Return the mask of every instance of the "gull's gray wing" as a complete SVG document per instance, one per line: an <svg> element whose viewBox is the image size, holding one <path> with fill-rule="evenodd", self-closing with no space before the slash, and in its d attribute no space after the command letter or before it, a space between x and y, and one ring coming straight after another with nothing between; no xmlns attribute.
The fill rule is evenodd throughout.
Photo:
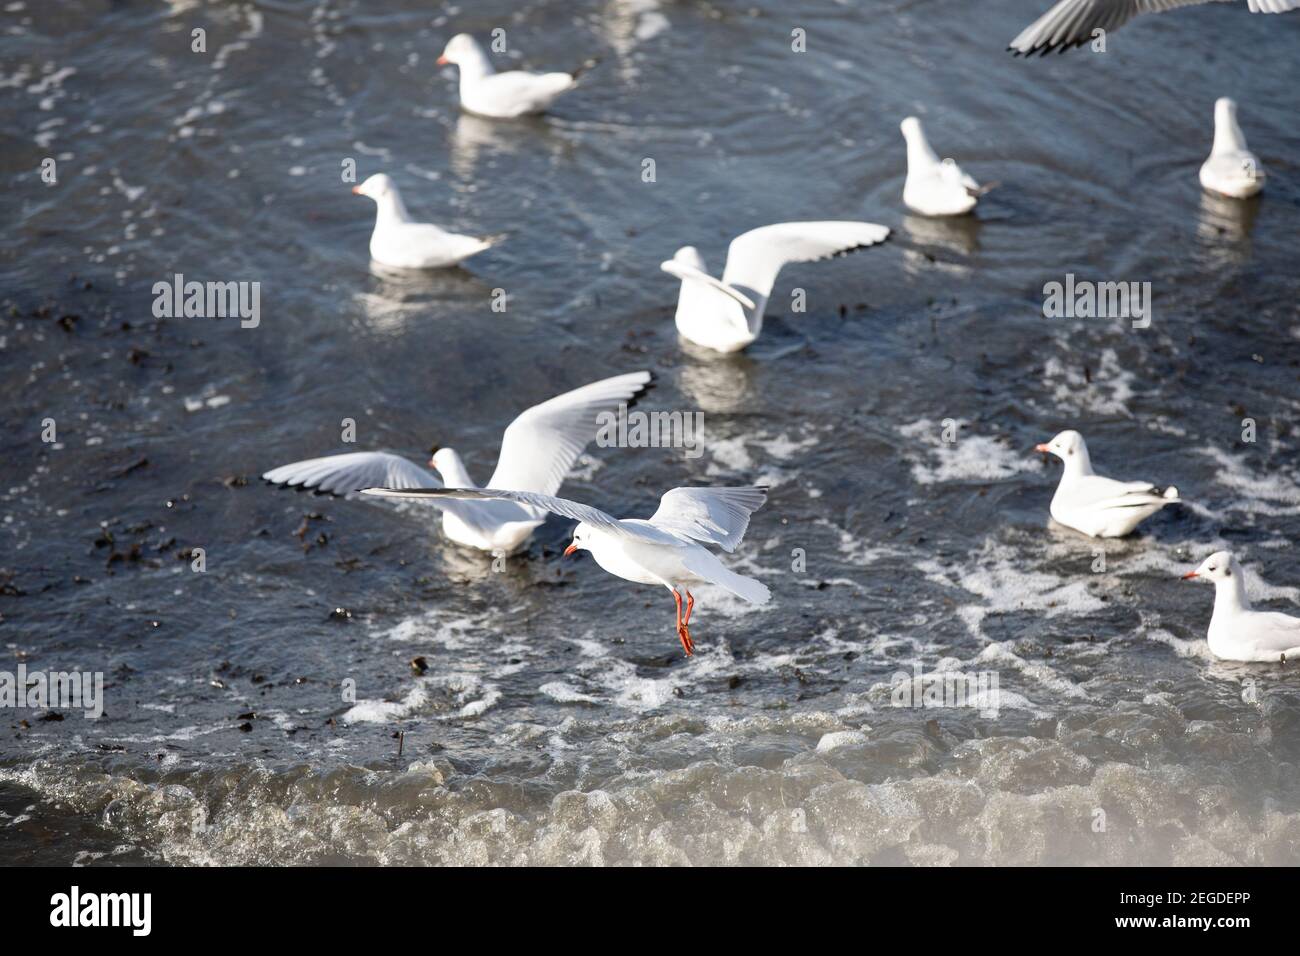
<svg viewBox="0 0 1300 956"><path fill-rule="evenodd" d="M747 529L751 514L766 502L767 487L753 486L749 487L683 487L670 490L662 496L659 507L648 522L655 527L701 541L718 545L728 552L734 551L741 541Z"/></svg>
<svg viewBox="0 0 1300 956"><path fill-rule="evenodd" d="M573 464L586 446L600 431L599 416L603 413L615 413L621 403L631 404L649 385L653 376L645 370L609 378L572 390L524 411L506 428L496 469L487 487L492 489L535 492L551 495L558 491Z"/></svg>
<svg viewBox="0 0 1300 956"><path fill-rule="evenodd" d="M1108 32L1118 29L1135 16L1210 2L1231 2L1231 0L1060 0L1012 40L1007 49L1018 55L1045 54L1055 49L1061 51L1090 42L1094 30L1100 29ZM1281 13L1300 7L1300 0L1247 0L1251 13Z"/></svg>
<svg viewBox="0 0 1300 956"><path fill-rule="evenodd" d="M399 489L372 487L362 490L363 494L385 497L419 499L435 502L446 499L472 501L479 500L507 500L537 508L584 523L600 530L617 536L659 541L652 529L639 528L634 524L622 521L598 509L569 500L539 493L489 489Z"/></svg>
<svg viewBox="0 0 1300 956"><path fill-rule="evenodd" d="M274 484L312 489L337 495L344 495L377 486L405 489L410 488L442 488L442 483L437 476L398 455L384 452L353 452L300 461L272 469L260 477Z"/></svg>

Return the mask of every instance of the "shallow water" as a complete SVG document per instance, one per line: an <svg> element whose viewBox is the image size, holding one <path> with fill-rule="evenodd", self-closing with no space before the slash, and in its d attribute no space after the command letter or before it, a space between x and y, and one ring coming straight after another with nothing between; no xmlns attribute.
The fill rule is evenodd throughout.
<svg viewBox="0 0 1300 956"><path fill-rule="evenodd" d="M1 268L0 396L5 412L0 669L103 671L105 717L8 711L0 723L0 858L22 863L1300 863L1300 678L1293 667L1213 663L1203 642L1213 595L1176 577L1220 546L1239 553L1269 607L1300 604L1296 233L1300 17L1257 17L1224 5L1138 20L1110 38L1110 52L1016 61L1002 47L1041 7L1024 0L869 5L574 3L31 3L4 6ZM640 367L660 376L643 408L705 412L706 452L591 448L563 493L618 514L648 515L663 488L702 481L773 486L731 566L770 585L775 600L758 610L705 588L693 621L698 657L681 659L667 596L558 557L571 529L554 519L505 570L444 542L426 510L278 491L256 477L277 464L340 450L340 420L355 418L360 446L424 455L431 443L455 446L485 479L504 425L522 408L586 381ZM680 345L671 321L677 288L657 265L688 241L719 267L731 235L774 220L856 217L896 229L886 246L782 272L762 338L744 356L713 358ZM571 67L597 53L603 63L544 120L492 125L457 113L453 77L432 65L448 34L503 26L525 66ZM1188 504L1156 515L1131 539L1097 543L1047 523L1057 469L1031 451L1063 426L1082 429L1102 472L1177 484ZM413 211L461 231L511 235L461 270L399 279L371 272L365 250L374 210L339 181L343 160L396 177ZM931 222L903 213L901 118L910 113L980 181L1001 181L969 222ZM1218 95L1236 97L1247 136L1272 176L1259 202L1209 201L1196 184ZM1065 275L1153 283L1153 322L1043 318L1042 286ZM262 282L261 323L152 317L152 285L173 276ZM999 708L891 706L913 666L997 675ZM57 159L57 186L36 177L43 158ZM207 29L208 53L189 52L193 27ZM792 28L807 30L808 53L790 52ZM56 420L58 444L41 442L43 419ZM206 573L180 555L204 547Z"/></svg>

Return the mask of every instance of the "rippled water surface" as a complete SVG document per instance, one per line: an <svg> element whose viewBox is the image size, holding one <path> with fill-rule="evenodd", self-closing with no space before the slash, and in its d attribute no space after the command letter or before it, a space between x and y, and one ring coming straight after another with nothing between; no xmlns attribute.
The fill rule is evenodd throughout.
<svg viewBox="0 0 1300 956"><path fill-rule="evenodd" d="M23 863L1300 863L1300 677L1293 666L1216 664L1204 645L1213 594L1177 577L1216 547L1236 550L1268 607L1300 604L1300 334L1295 247L1300 216L1300 15L1261 18L1224 4L1141 19L1111 36L1108 52L1016 61L1002 48L1044 5L1026 0L865 3L430 2L16 2L2 10L0 388L5 427L0 469L0 668L103 671L106 715L9 710L0 719L0 858ZM278 491L256 477L275 465L340 450L340 421L355 419L359 444L423 457L432 443L456 446L480 481L491 472L502 427L523 407L593 379L641 367L659 376L643 408L705 413L705 452L590 448L564 492L617 514L649 515L661 490L683 483L767 483L773 492L730 565L769 584L775 600L757 609L706 587L692 623L699 656L681 658L667 596L559 556L571 528L555 519L499 574L488 558L447 544L426 509ZM886 246L782 272L761 340L739 357L705 356L679 342L672 321L677 286L657 265L690 242L718 269L732 235L775 220L861 217L896 230ZM1094 542L1047 522L1057 469L1031 450L1064 426L1082 429L1102 472L1177 484L1188 504L1161 512L1127 540ZM521 65L568 69L597 54L602 63L544 119L494 124L458 114L453 73L433 64L450 34L501 28ZM460 231L511 235L461 269L402 278L371 272L366 249L374 208L340 179L343 161L396 178L413 212ZM994 189L971 221L928 221L903 212L902 116L921 115L937 148ZM1250 204L1211 201L1196 184L1219 95L1237 98L1246 135L1272 177ZM1152 282L1154 321L1043 318L1041 287L1065 276ZM261 282L261 321L153 318L151 287L174 276ZM998 676L999 710L890 706L914 666ZM184 555L201 546L208 570L194 574ZM56 159L57 186L39 181L44 158ZM193 28L207 30L207 53L190 52ZM790 52L793 28L807 31L807 53Z"/></svg>

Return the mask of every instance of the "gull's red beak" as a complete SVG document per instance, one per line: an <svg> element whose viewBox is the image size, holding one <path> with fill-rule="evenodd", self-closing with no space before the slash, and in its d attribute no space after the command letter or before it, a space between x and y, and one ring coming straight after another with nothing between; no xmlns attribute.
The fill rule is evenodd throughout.
<svg viewBox="0 0 1300 956"><path fill-rule="evenodd" d="M357 185L351 188L351 193L361 195L361 185Z"/></svg>
<svg viewBox="0 0 1300 956"><path fill-rule="evenodd" d="M1182 579L1185 580L1195 578L1199 576L1198 571L1192 571L1182 575Z"/></svg>
<svg viewBox="0 0 1300 956"><path fill-rule="evenodd" d="M1048 444L1044 443L1040 443L1035 446L1035 452L1048 453L1050 450Z"/></svg>
<svg viewBox="0 0 1300 956"><path fill-rule="evenodd" d="M441 55L436 61L436 65L442 66L443 65L447 65L451 62L445 55Z"/></svg>
<svg viewBox="0 0 1300 956"><path fill-rule="evenodd" d="M570 556L578 550L576 543L572 543L563 551L563 556Z"/></svg>

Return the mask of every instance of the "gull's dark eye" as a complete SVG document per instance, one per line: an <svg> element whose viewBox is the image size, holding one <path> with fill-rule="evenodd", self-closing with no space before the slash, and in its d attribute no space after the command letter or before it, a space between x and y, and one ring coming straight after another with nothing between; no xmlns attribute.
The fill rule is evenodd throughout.
<svg viewBox="0 0 1300 956"><path fill-rule="evenodd" d="M1230 577L1232 573L1230 569L1225 569L1225 577Z"/></svg>
<svg viewBox="0 0 1300 956"><path fill-rule="evenodd" d="M1074 454L1074 450L1072 449L1070 449L1067 453L1067 454L1072 455Z"/></svg>
<svg viewBox="0 0 1300 956"><path fill-rule="evenodd" d="M1212 572L1216 570L1216 566L1209 566L1208 571Z"/></svg>

